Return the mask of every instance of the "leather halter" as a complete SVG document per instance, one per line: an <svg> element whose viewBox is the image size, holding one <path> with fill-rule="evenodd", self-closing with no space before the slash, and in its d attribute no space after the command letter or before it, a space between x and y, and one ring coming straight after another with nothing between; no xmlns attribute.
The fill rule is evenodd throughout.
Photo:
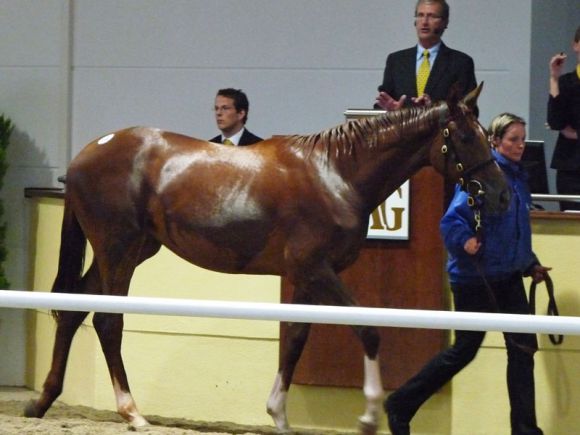
<svg viewBox="0 0 580 435"><path fill-rule="evenodd" d="M489 159L479 162L466 169L453 142L450 137L449 127L445 127L442 131L442 135L444 139L444 143L441 148L441 152L445 157L445 172L447 172L449 153L450 149L453 154L455 161L455 168L461 175L458 182L461 188L468 194L468 198L467 202L470 207L474 209L474 213L476 226L476 232L479 232L481 228L480 207L480 203L479 198L484 196L485 192L483 185L479 180L473 177L473 174L489 165L495 163L493 157ZM449 145L445 142L449 141Z"/></svg>

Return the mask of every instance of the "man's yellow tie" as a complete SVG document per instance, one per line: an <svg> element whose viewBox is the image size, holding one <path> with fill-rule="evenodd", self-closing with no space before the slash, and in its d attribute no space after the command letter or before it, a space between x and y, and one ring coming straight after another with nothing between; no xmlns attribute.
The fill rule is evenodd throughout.
<svg viewBox="0 0 580 435"><path fill-rule="evenodd" d="M226 145L232 146L235 144L228 138L227 138L223 140L223 144Z"/></svg>
<svg viewBox="0 0 580 435"><path fill-rule="evenodd" d="M430 55L428 50L424 50L423 55L423 60L421 64L417 73L417 95L419 96L423 95L430 71L429 55Z"/></svg>

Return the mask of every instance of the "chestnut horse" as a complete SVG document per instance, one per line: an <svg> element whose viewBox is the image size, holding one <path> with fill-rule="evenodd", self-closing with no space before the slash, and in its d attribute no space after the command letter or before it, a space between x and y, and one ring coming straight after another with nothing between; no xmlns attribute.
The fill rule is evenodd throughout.
<svg viewBox="0 0 580 435"><path fill-rule="evenodd" d="M277 137L246 147L233 148L152 128L136 127L109 134L87 145L70 164L67 175L58 273L52 291L59 292L126 296L135 267L158 252L162 245L193 264L220 272L287 276L295 287L293 303L354 306L356 302L337 275L354 262L365 239L370 213L418 169L430 164L453 180L463 179L466 186L485 197L484 206L497 212L506 208L510 194L501 170L492 160L486 134L473 113L482 85L462 100L455 96L427 107L404 109L372 118L354 120L313 135ZM123 314L94 313L93 324L101 344L112 381L118 412L134 427L148 425L132 398L121 354ZM73 337L88 312L58 311L53 313L57 323L52 364L39 399L26 405L25 416L42 417L62 391L67 359ZM280 433L289 431L286 413L287 393L311 325L297 322L289 326L280 365L266 408ZM379 336L375 327L353 327L362 342L365 354L364 394L367 401L365 413L359 419L365 433L375 433L383 394L378 359ZM94 260L83 276L83 262L87 239L94 250Z"/></svg>

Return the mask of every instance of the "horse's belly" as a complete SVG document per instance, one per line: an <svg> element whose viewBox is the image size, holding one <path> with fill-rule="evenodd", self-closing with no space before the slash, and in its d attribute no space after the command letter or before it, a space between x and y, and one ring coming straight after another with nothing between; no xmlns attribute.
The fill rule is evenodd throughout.
<svg viewBox="0 0 580 435"><path fill-rule="evenodd" d="M170 249L183 258L201 267L212 270L228 273L239 273L283 275L283 249L280 248L275 236L265 231L262 224L249 222L245 223L239 223L224 227L197 226L192 228L177 230L162 238L162 242Z"/></svg>

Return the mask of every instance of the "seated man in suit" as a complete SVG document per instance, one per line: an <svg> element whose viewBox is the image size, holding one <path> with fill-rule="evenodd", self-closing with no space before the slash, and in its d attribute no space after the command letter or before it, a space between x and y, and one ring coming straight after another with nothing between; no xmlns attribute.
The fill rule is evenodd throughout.
<svg viewBox="0 0 580 435"><path fill-rule="evenodd" d="M225 89L220 89L216 95L214 109L217 126L220 130L221 134L211 139L210 142L222 143L227 145L238 146L248 145L264 140L253 134L245 128L248 116L249 108L249 102L245 93L240 90L229 88Z"/></svg>
<svg viewBox="0 0 580 435"><path fill-rule="evenodd" d="M383 82L379 87L379 94L376 99L375 109L395 110L404 106L428 104L432 101L445 100L452 85L458 82L460 94L464 96L476 87L476 81L474 71L474 63L471 57L462 52L449 48L442 42L441 38L449 23L449 6L445 0L417 0L414 25L418 36L418 42L416 46L389 54L386 61Z"/></svg>

